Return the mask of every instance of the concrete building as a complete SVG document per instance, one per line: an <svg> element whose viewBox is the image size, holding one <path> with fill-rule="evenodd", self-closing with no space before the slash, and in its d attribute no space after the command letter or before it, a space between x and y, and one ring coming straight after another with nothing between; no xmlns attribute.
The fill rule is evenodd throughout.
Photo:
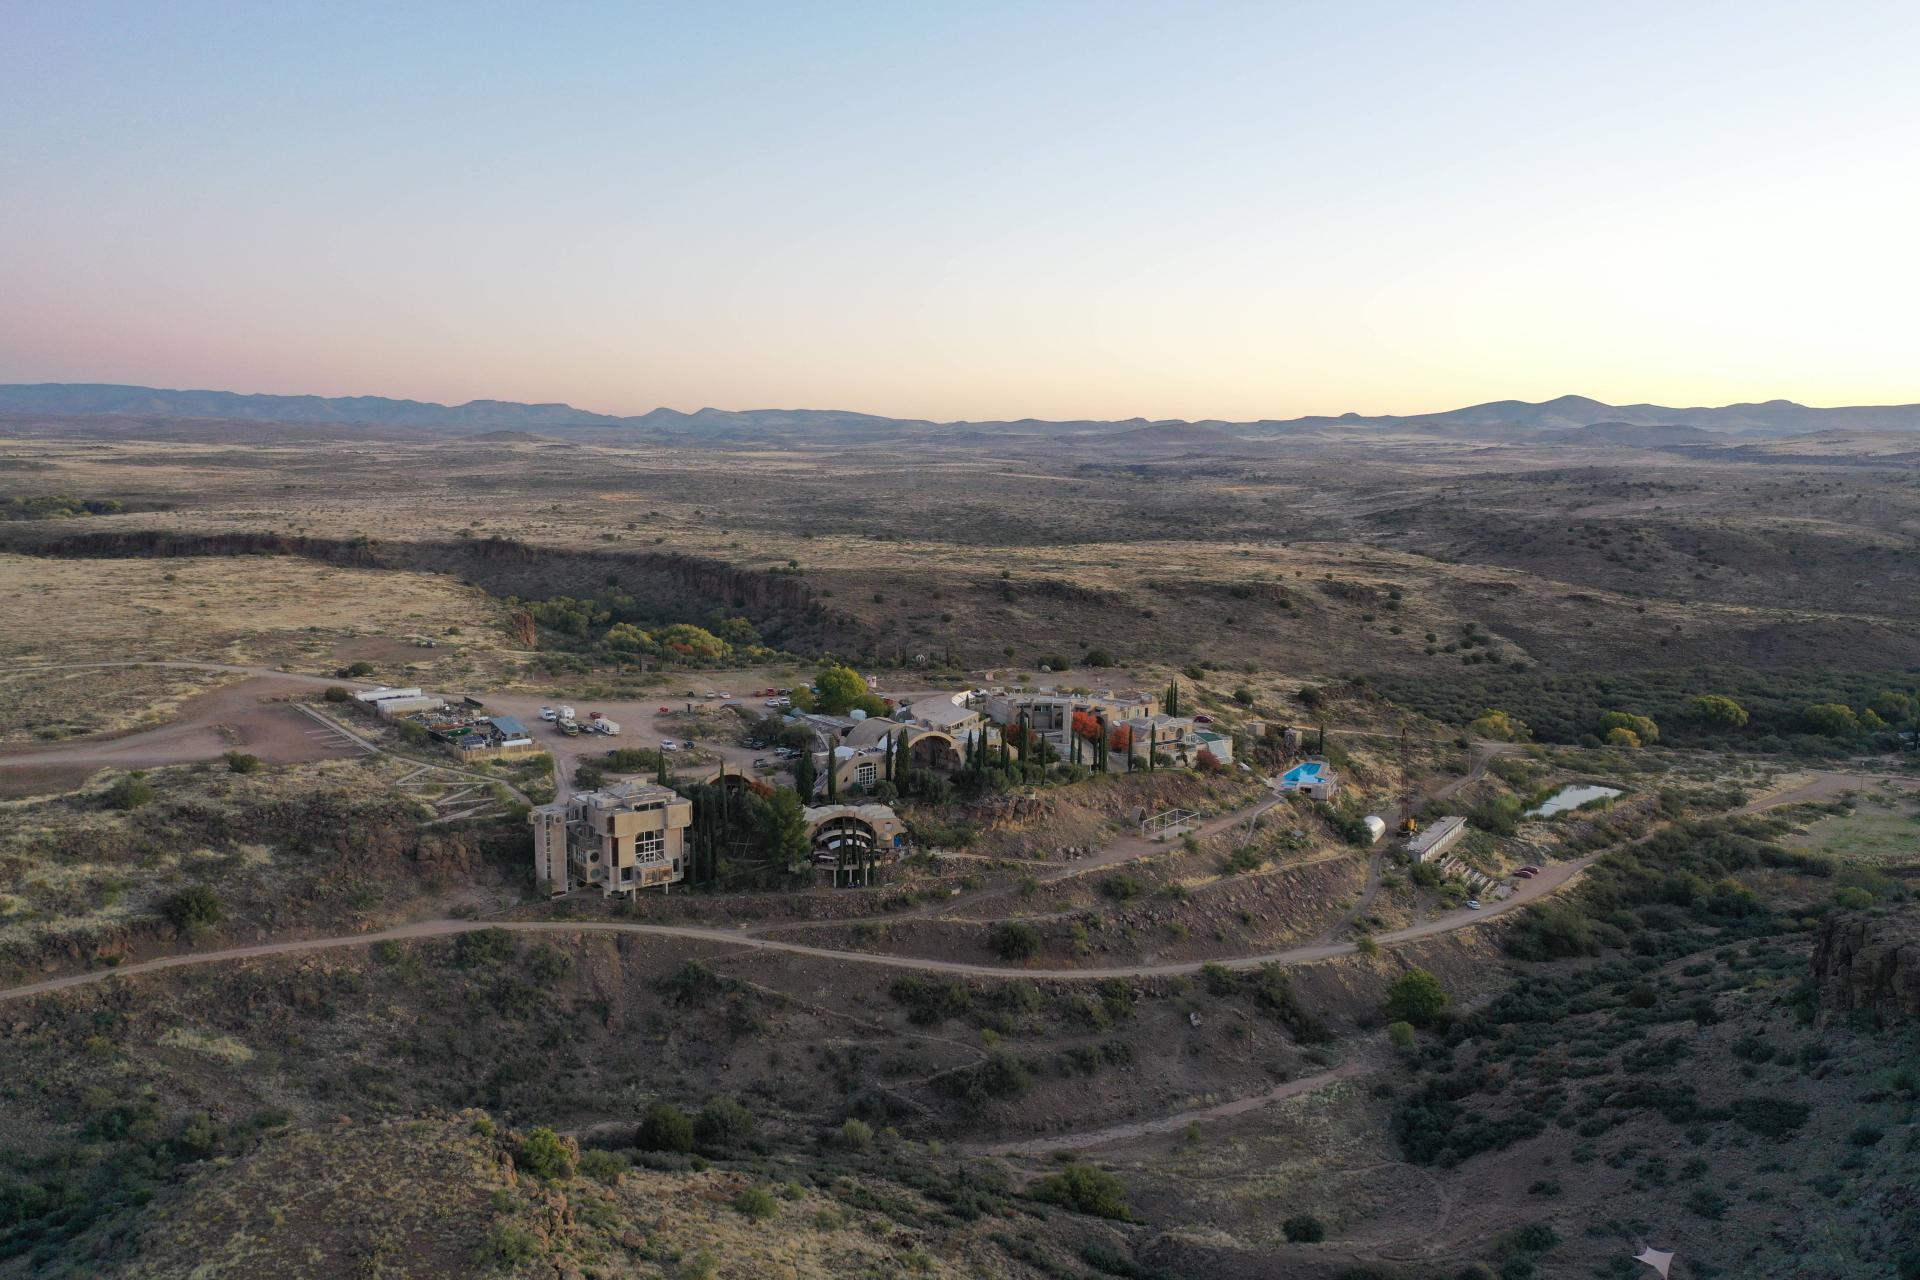
<svg viewBox="0 0 1920 1280"><path fill-rule="evenodd" d="M1154 695L1134 692L1119 693L1109 690L1098 693L1072 694L1050 689L1030 690L998 690L989 692L983 702L987 718L1002 726L1017 724L1024 712L1033 731L1064 753L1067 747L1074 713L1081 712L1106 721L1110 727L1126 722L1159 716L1159 701Z"/></svg>
<svg viewBox="0 0 1920 1280"><path fill-rule="evenodd" d="M834 867L893 861L907 845L906 826L888 805L870 803L857 805L825 805L806 808L804 812L816 867Z"/></svg>
<svg viewBox="0 0 1920 1280"><path fill-rule="evenodd" d="M1431 826L1411 837L1407 842L1407 852L1417 862L1426 862L1441 858L1449 849L1463 838L1469 829L1465 818L1457 815L1440 818Z"/></svg>
<svg viewBox="0 0 1920 1280"><path fill-rule="evenodd" d="M1189 758L1197 762L1200 751L1209 752L1215 760L1224 765L1232 763L1234 758L1234 744L1231 736L1214 730L1201 728L1196 730L1183 740L1182 746L1188 749Z"/></svg>
<svg viewBox="0 0 1920 1280"><path fill-rule="evenodd" d="M574 795L570 799L533 808L529 817L534 833L534 865L536 880L556 894L579 888L598 888L604 895L633 894L643 888L662 887L685 879L685 834L692 821L692 803L668 788L651 783L628 782Z"/></svg>
<svg viewBox="0 0 1920 1280"><path fill-rule="evenodd" d="M1197 755L1198 747L1195 722L1189 717L1171 716L1162 713L1148 716L1139 716L1119 722L1132 734L1133 752L1144 757L1150 745L1159 754L1177 762L1184 744L1189 762ZM1231 743L1226 748L1230 757Z"/></svg>
<svg viewBox="0 0 1920 1280"><path fill-rule="evenodd" d="M962 762L962 740L946 732L889 718L870 718L854 725L841 736L840 744L858 750L872 748L885 749L888 743L904 738L908 749L908 767L930 769L946 772L959 768Z"/></svg>
<svg viewBox="0 0 1920 1280"><path fill-rule="evenodd" d="M1338 792L1339 780L1334 770L1323 760L1309 760L1290 769L1279 778L1276 784L1278 790L1285 792L1296 792L1317 800L1331 799Z"/></svg>
<svg viewBox="0 0 1920 1280"><path fill-rule="evenodd" d="M942 733L952 740L962 741L968 732L976 731L982 726L984 718L979 708L968 705L966 693L949 696L929 696L917 698L911 705L896 712L894 717L922 728Z"/></svg>

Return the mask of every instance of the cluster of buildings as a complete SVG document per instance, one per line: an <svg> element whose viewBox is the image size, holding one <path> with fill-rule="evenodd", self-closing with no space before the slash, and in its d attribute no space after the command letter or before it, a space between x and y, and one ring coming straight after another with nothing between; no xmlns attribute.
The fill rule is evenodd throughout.
<svg viewBox="0 0 1920 1280"><path fill-rule="evenodd" d="M353 694L354 700L369 712L389 721L410 722L421 726L432 740L463 762L509 758L540 753L542 749L535 743L527 727L513 716L483 714L484 705L469 697L457 705L413 687L407 688L381 688Z"/></svg>
<svg viewBox="0 0 1920 1280"><path fill-rule="evenodd" d="M1108 734L1124 729L1135 752L1144 755L1148 749L1183 763L1195 763L1204 750L1222 765L1233 761L1233 738L1215 727L1209 717L1168 714L1155 694L1135 692L1070 693L1053 689L1030 690L989 690L977 694L988 718L1001 727L1022 722L1064 755L1069 749L1076 713L1104 725Z"/></svg>
<svg viewBox="0 0 1920 1280"><path fill-rule="evenodd" d="M578 890L597 890L605 896L632 896L644 889L666 889L686 879L688 832L693 822L693 801L658 783L634 781L614 784L531 809L529 819L534 834L534 878L552 897ZM804 809L814 867L838 880L870 875L873 865L894 859L907 843L907 828L890 807L880 804L835 804Z"/></svg>
<svg viewBox="0 0 1920 1280"><path fill-rule="evenodd" d="M868 716L858 710L845 715L793 712L785 720L813 731L816 750L826 760L817 789L826 790L826 767L833 769L835 789L842 794L871 787L888 776L886 753L905 738L910 768L949 772L962 766L968 746L983 737L996 743L1005 729L1021 723L1065 758L1070 753L1076 715L1091 718L1110 734L1125 729L1133 754L1143 756L1149 750L1180 763L1197 763L1204 752L1223 765L1234 761L1234 739L1204 717L1165 714L1156 695L1139 693L1075 694L1050 690L977 689L969 692L922 697L883 716ZM1126 753L1117 753L1109 767L1124 770Z"/></svg>

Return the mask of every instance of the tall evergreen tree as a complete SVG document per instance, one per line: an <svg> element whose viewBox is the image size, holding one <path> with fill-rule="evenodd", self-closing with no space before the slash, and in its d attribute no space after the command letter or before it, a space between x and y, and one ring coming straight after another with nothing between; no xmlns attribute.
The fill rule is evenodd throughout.
<svg viewBox="0 0 1920 1280"><path fill-rule="evenodd" d="M886 781L891 782L895 781L895 760L896 750L895 735L891 733L887 736L884 763L884 777Z"/></svg>
<svg viewBox="0 0 1920 1280"><path fill-rule="evenodd" d="M1180 692L1177 678L1171 680L1165 695L1165 710L1167 715L1174 716L1180 715Z"/></svg>
<svg viewBox="0 0 1920 1280"><path fill-rule="evenodd" d="M826 798L829 805L838 803L837 785L838 761L835 752L830 749L828 754L826 780Z"/></svg>

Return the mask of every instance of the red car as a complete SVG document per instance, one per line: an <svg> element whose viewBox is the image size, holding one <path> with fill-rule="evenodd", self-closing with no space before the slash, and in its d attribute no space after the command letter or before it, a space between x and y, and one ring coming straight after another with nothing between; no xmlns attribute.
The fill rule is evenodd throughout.
<svg viewBox="0 0 1920 1280"><path fill-rule="evenodd" d="M671 714L671 708L662 704L657 710L659 714Z"/></svg>

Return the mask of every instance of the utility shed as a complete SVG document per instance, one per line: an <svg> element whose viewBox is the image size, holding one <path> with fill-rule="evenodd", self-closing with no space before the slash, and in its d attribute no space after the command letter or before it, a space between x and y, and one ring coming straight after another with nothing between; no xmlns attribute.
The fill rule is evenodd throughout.
<svg viewBox="0 0 1920 1280"><path fill-rule="evenodd" d="M1408 852L1417 862L1426 862L1439 857L1466 835L1468 828L1466 818L1454 815L1440 819L1431 826L1410 838L1407 843Z"/></svg>

